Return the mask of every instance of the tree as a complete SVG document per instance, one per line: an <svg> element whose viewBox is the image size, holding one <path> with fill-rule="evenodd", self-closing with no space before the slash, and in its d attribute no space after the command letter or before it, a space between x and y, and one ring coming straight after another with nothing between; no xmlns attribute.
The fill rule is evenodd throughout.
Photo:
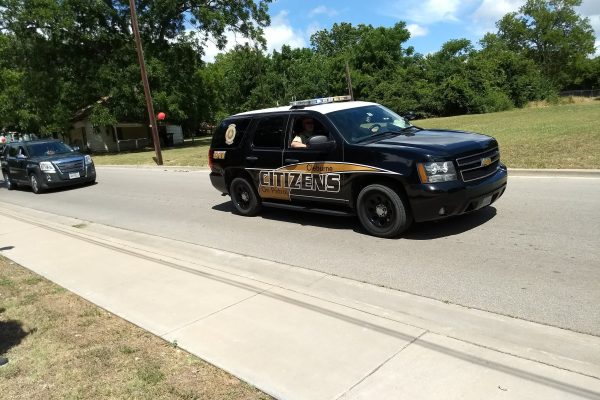
<svg viewBox="0 0 600 400"><path fill-rule="evenodd" d="M581 4L581 0L527 0L526 4L521 7L518 13L510 13L504 16L497 24L499 38L506 43L509 49L520 53L533 60L538 66L544 75L556 88L560 89L577 81L577 77L580 73L587 57L594 53L594 33L587 18L583 18L573 9Z"/></svg>
<svg viewBox="0 0 600 400"><path fill-rule="evenodd" d="M111 101L95 106L104 108L95 113L100 120L145 120L144 103L133 39L130 30L128 0L104 0L100 1L78 0L0 0L0 32L13 38L11 70L18 72L21 95L28 100L18 106L29 121L17 115L14 124L27 127L36 132L53 132L67 129L70 118L75 111L108 96ZM155 98L155 108L163 110L176 122L197 121L206 113L205 104L199 97L197 69L202 67L202 48L211 37L222 48L227 30L249 38L259 44L263 43L262 28L269 23L267 4L272 0L225 0L217 2L208 2L196 0L136 0L150 81ZM6 124L2 115L0 125ZM3 49L0 58L5 57Z"/></svg>

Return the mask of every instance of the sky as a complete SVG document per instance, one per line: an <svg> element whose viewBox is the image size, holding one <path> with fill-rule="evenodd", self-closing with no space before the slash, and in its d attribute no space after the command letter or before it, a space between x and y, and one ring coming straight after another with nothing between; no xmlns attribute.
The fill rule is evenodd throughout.
<svg viewBox="0 0 600 400"><path fill-rule="evenodd" d="M294 47L310 47L310 36L318 30L331 29L334 23L348 22L354 25L363 24L390 27L399 21L405 21L412 37L404 46L413 46L416 52L427 54L440 50L442 44L451 39L467 38L476 45L486 32L495 32L495 22L507 13L519 10L526 0L291 0L275 0L268 6L272 24L264 30L268 53L280 49L284 43ZM600 0L583 0L582 5L577 8L579 14L589 18L596 35L596 55L600 55ZM203 60L212 62L218 51L214 45L209 42ZM240 39L228 34L229 41L226 50L238 43L245 43Z"/></svg>

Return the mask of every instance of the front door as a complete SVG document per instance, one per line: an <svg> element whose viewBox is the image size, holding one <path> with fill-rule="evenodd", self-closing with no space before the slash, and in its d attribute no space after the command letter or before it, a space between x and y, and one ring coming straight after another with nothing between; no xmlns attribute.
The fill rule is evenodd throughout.
<svg viewBox="0 0 600 400"><path fill-rule="evenodd" d="M343 144L326 120L321 115L300 111L291 114L283 160L282 170L288 173L291 200L299 202L306 201L329 202L333 204L346 205L346 200L342 189L344 175L340 173L343 159ZM305 144L310 136L319 135L325 136L337 144L331 150L315 150L308 147L297 146L293 142Z"/></svg>
<svg viewBox="0 0 600 400"><path fill-rule="evenodd" d="M6 160L11 179L21 182L25 182L28 181L28 178L26 170L28 154L24 146L17 143L11 143L8 152Z"/></svg>

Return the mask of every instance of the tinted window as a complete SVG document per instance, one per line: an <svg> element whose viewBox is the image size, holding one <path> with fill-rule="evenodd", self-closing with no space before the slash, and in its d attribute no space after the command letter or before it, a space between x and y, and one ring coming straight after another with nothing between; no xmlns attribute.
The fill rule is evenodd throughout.
<svg viewBox="0 0 600 400"><path fill-rule="evenodd" d="M10 146L9 149L8 153L10 157L16 157L18 153L18 147L16 146Z"/></svg>
<svg viewBox="0 0 600 400"><path fill-rule="evenodd" d="M234 119L230 118L223 121L215 130L211 144L211 147L215 148L224 147L238 147L248 128L252 119L250 118L236 118Z"/></svg>
<svg viewBox="0 0 600 400"><path fill-rule="evenodd" d="M287 119L287 115L266 117L259 120L255 131L253 143L255 147L270 148L282 148L282 147Z"/></svg>

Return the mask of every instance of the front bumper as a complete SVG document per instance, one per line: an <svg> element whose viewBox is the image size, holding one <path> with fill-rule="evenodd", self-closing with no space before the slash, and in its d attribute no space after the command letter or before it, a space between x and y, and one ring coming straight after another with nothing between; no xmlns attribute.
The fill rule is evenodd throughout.
<svg viewBox="0 0 600 400"><path fill-rule="evenodd" d="M508 176L506 167L502 163L494 174L482 180L472 184L467 184L461 181L450 182L435 184L421 184L411 185L406 189L415 221L420 222L439 219L471 212L491 204L500 198L506 189Z"/></svg>
<svg viewBox="0 0 600 400"><path fill-rule="evenodd" d="M45 189L61 187L70 186L94 182L96 179L96 173L94 165L86 165L83 170L79 171L79 177L71 178L68 173L54 172L56 173L49 173L41 172L41 186Z"/></svg>

